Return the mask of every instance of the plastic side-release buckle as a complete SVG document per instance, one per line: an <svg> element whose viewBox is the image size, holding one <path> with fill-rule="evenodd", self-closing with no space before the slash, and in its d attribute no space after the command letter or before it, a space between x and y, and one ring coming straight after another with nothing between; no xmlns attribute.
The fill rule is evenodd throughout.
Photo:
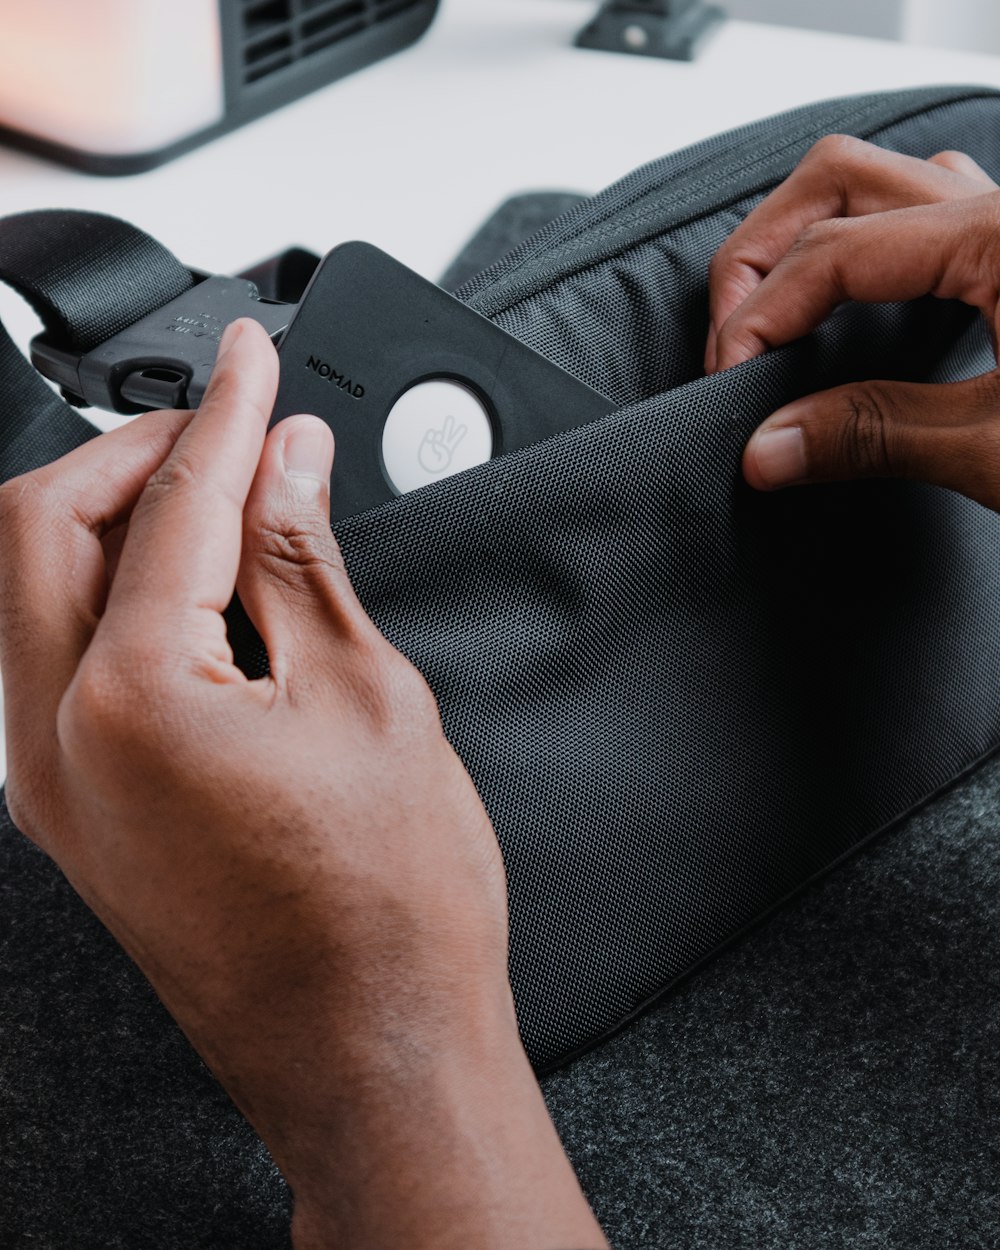
<svg viewBox="0 0 1000 1250"><path fill-rule="evenodd" d="M42 375L57 383L70 403L132 415L156 408L196 408L204 395L215 361L219 339L230 322L246 315L258 321L274 340L287 328L297 305L260 299L256 285L244 279L194 272L195 284L184 293L83 355L59 346L42 333L30 342L31 362Z"/></svg>

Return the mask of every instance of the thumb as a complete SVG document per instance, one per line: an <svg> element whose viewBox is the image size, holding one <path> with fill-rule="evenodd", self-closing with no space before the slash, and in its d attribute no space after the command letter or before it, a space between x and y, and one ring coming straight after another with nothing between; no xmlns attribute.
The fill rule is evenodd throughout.
<svg viewBox="0 0 1000 1250"><path fill-rule="evenodd" d="M272 674L279 683L295 679L310 685L318 674L335 671L330 657L346 643L370 638L377 632L355 595L330 526L330 477L334 455L334 437L325 423L315 416L300 415L284 419L269 432L244 510L241 559L236 588L241 601L267 649Z"/></svg>
<svg viewBox="0 0 1000 1250"><path fill-rule="evenodd" d="M743 473L749 484L760 491L807 483L873 477L899 477L919 479L954 489L1000 511L1000 376L993 373L967 381L949 384L924 384L893 382L859 382L806 397L774 413L754 432L743 453Z"/></svg>

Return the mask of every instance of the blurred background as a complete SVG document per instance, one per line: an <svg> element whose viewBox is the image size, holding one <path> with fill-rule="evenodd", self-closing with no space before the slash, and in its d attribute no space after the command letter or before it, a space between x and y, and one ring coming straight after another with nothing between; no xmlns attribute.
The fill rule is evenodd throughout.
<svg viewBox="0 0 1000 1250"><path fill-rule="evenodd" d="M1000 53L1000 4L995 0L835 0L732 0L726 0L724 6L731 17L828 31L899 40L904 42L947 48Z"/></svg>

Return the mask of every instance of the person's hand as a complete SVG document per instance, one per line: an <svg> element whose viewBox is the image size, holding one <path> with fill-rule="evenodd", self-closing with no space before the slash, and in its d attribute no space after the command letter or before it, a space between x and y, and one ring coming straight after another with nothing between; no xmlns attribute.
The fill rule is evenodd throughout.
<svg viewBox="0 0 1000 1250"><path fill-rule="evenodd" d="M1000 192L985 172L966 154L945 151L925 161L893 153L847 136L831 136L818 142L790 177L747 217L717 253L710 270L710 328L705 361L707 372L728 368L808 333L845 299L874 302L912 299L927 294L963 301L984 313L996 341L1000 319ZM744 475L752 487L767 489L808 482L872 476L914 477L956 489L992 508L1000 509L1000 370L966 382L938 385L875 381L844 386L799 400L770 416L751 437L744 454Z"/></svg>
<svg viewBox="0 0 1000 1250"><path fill-rule="evenodd" d="M144 972L164 1003L264 1139L296 1194L296 1245L518 1247L604 1243L558 1142L519 1040L507 973L506 881L495 833L471 780L444 736L434 698L418 671L381 636L354 594L328 523L333 437L316 417L292 417L265 435L277 382L277 356L256 322L238 322L225 336L211 387L199 412L150 413L1 488L0 657L5 687L9 806L13 821L49 855ZM234 664L222 615L235 589L266 645L272 673L249 681Z"/></svg>

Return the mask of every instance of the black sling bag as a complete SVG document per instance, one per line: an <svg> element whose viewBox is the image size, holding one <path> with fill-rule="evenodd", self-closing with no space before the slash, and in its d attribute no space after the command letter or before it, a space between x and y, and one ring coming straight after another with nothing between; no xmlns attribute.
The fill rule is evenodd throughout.
<svg viewBox="0 0 1000 1250"><path fill-rule="evenodd" d="M614 402L611 414L336 524L352 583L381 631L422 670L439 701L445 729L480 791L503 849L510 889L511 973L525 1047L538 1071L551 1070L607 1036L786 899L978 764L1000 745L1000 516L949 491L914 482L868 481L757 495L743 483L739 459L753 429L792 398L859 378L957 381L995 368L988 330L974 309L929 298L905 305L846 306L809 337L716 377L702 377L709 259L733 228L826 132L846 132L921 158L957 146L1000 175L1000 92L975 87L923 89L826 102L744 127L653 163L567 212L459 288L459 298ZM78 353L94 348L189 286L191 274L148 236L112 220L67 212L0 221L0 275L35 304L51 339ZM96 432L50 390L0 330L0 480L54 459ZM247 635L235 647L252 670L255 641Z"/></svg>

